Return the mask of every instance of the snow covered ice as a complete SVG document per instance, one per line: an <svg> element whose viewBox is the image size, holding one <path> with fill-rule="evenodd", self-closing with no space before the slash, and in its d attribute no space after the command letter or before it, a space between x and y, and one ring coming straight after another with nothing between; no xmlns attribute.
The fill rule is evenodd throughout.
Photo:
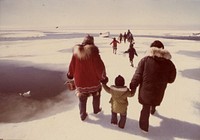
<svg viewBox="0 0 200 140"><path fill-rule="evenodd" d="M175 82L168 85L164 99L160 107L158 107L155 115L150 116L150 124L149 133L144 134L139 130L138 121L141 107L137 99L138 91L133 98L129 98L129 102L126 125L124 130L110 124L110 120L111 114L109 100L111 96L102 90L101 102L102 112L97 115L93 114L90 97L87 105L88 118L82 123L79 116L78 101L77 97L73 94L73 91L64 90L56 96L42 100L36 100L31 98L24 98L17 96L14 92L7 94L10 96L5 96L2 85L0 85L0 93L1 97L0 106L0 139L45 140L74 140L83 139L91 140L95 139L126 140L130 140L134 139L141 140L178 140L182 139L191 140L199 140L200 138L200 63L200 42L193 40L184 40L149 37L136 36L146 31L131 30L135 38L135 47L139 56L134 58L134 66L136 66L149 47L151 42L157 39L161 40L164 44L166 49L172 54L172 60L176 66L177 72L177 76ZM99 37L99 33L107 31L89 30L85 31L84 30L71 32L65 31L54 32L53 36L47 36L47 33L43 31L23 31L1 32L0 53L0 65L1 69L6 66L10 65L16 68L22 68L32 67L45 72L50 71L66 73L72 54L72 48L74 45L82 42L84 36L88 33L94 35L95 43L99 48L101 56L105 64L109 80L108 85L113 84L116 76L120 74L125 78L125 84L128 86L136 68L131 67L129 61L128 54L123 54L128 48L128 43L122 43L118 45L117 55L112 53L112 46L109 44L114 36L117 37L121 31L122 33L127 30L110 30L111 38L105 38ZM170 35L190 35L194 32L185 31L175 32L171 31L165 32L161 31L155 34L161 36ZM6 78L0 69L1 79L1 83L6 82ZM156 33L148 31L148 36ZM7 75L13 71L8 68ZM32 91L28 88L25 92L30 90L32 96ZM63 81L66 79L63 74Z"/></svg>

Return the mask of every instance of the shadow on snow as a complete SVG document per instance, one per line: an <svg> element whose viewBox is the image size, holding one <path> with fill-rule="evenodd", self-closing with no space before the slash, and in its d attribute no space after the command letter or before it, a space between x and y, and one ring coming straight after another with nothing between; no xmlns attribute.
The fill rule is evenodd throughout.
<svg viewBox="0 0 200 140"><path fill-rule="evenodd" d="M200 129L200 125L193 124L185 121L181 121L176 119L164 117L157 113L153 116L160 118L161 120L160 126L155 126L157 127L151 126L151 119L150 122L149 132L146 134L142 133L139 128L139 122L136 120L131 119L127 117L127 119L126 124L124 129L118 128L118 126L117 125L113 125L110 123L111 115L106 115L102 112L97 115L93 115L98 118L96 119L98 120L93 120L88 117L85 121L88 123L91 123L96 124L108 129L112 129L116 131L120 131L122 132L140 136L145 137L152 140L158 140L162 139L169 140L173 140L176 138L190 139L197 140L200 138L200 132L199 134ZM89 114L92 115L94 114Z"/></svg>

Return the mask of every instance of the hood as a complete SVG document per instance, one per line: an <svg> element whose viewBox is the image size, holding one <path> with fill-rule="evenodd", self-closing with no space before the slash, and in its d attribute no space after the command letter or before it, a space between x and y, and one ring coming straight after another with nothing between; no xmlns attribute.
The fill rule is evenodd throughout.
<svg viewBox="0 0 200 140"><path fill-rule="evenodd" d="M169 51L168 51L164 49L155 47L151 47L147 52L147 54L146 55L151 57L155 57L162 58L170 60L172 57Z"/></svg>
<svg viewBox="0 0 200 140"><path fill-rule="evenodd" d="M117 87L113 85L110 87L114 94L115 93L116 93L115 96L121 96L125 94L128 90L129 89L125 86L121 87Z"/></svg>
<svg viewBox="0 0 200 140"><path fill-rule="evenodd" d="M80 59L84 59L88 58L91 54L92 52L92 48L96 47L93 45L84 45L86 46L81 45L77 45L74 47L73 54L75 55Z"/></svg>

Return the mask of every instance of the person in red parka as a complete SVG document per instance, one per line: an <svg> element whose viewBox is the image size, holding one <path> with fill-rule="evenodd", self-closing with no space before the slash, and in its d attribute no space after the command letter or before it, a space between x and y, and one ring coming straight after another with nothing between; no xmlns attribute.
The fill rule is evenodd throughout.
<svg viewBox="0 0 200 140"><path fill-rule="evenodd" d="M155 113L156 109L155 107L160 105L163 99L165 91L166 88L168 83L173 83L176 77L176 70L175 66L171 60L171 56L170 52L165 49L163 43L158 40L156 40L151 44L150 49L145 57L141 59L131 81L130 86L130 88L133 92L139 85L139 93L138 97L139 103L143 106L140 114L139 125L143 132L148 132L149 126L149 121L150 113L153 114Z"/></svg>
<svg viewBox="0 0 200 140"><path fill-rule="evenodd" d="M106 71L105 66L101 58L99 53L99 49L95 45L93 36L87 35L84 39L82 43L75 46L73 50L73 55L70 63L69 68L67 75L68 79L74 79L75 84L76 88L76 93L79 98L79 102L80 116L82 121L86 119L87 116L86 107L88 97L91 95L93 96L93 110L95 114L96 114L101 111L100 104L100 98L102 86L101 87L101 82L106 83L108 82L108 79L106 75Z"/></svg>
<svg viewBox="0 0 200 140"><path fill-rule="evenodd" d="M119 41L116 40L116 38L113 38L112 43L111 41L110 45L113 44L112 46L113 48L113 53L116 54L117 50L117 44L119 44Z"/></svg>

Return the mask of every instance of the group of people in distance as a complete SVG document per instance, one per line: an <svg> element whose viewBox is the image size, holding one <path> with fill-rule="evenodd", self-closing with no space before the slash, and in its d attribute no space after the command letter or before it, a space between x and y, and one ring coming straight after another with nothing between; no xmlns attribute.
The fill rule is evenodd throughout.
<svg viewBox="0 0 200 140"><path fill-rule="evenodd" d="M93 113L98 114L102 109L100 106L100 101L102 86L106 92L111 94L110 104L111 102L111 123L118 125L119 128L124 128L126 123L128 102L127 97L132 97L135 93L138 86L139 88L138 99L142 107L139 120L139 126L142 131L147 132L149 131L149 120L150 114L154 114L156 110L156 106L159 106L162 102L167 84L174 82L176 75L176 70L175 66L171 60L171 55L164 47L163 43L156 39L150 46L149 54L141 59L136 70L128 87L125 84L125 79L120 74L116 77L113 85L109 86L107 84L109 80L106 73L106 69L103 61L100 56L98 47L94 44L94 40L93 36L87 35L84 39L82 43L77 45L73 49L73 54L70 62L69 67L67 74L68 79L73 79L75 83L76 89L76 94L79 99L79 103L80 117L83 122L86 119L88 115L86 110L87 100L89 96L93 96L92 106L93 104ZM118 122L117 114L120 114L120 118Z"/></svg>
<svg viewBox="0 0 200 140"><path fill-rule="evenodd" d="M123 36L121 32L119 36L119 41L114 37L111 43L109 44L112 45L114 55L115 53L116 55L117 49L117 44L120 44L122 41L123 39L125 44L127 39L127 42L129 42L129 49L123 53L128 53L129 55L129 60L131 64L132 67L134 67L133 60L135 55L138 56L138 55L135 48L134 47L135 42L134 41L133 35L129 29L126 34L126 31Z"/></svg>
<svg viewBox="0 0 200 140"><path fill-rule="evenodd" d="M120 44L123 40L125 44L128 40L128 42L133 42L134 40L134 39L133 35L129 29L128 30L127 32L124 32L124 34L120 33L119 36L119 38Z"/></svg>

